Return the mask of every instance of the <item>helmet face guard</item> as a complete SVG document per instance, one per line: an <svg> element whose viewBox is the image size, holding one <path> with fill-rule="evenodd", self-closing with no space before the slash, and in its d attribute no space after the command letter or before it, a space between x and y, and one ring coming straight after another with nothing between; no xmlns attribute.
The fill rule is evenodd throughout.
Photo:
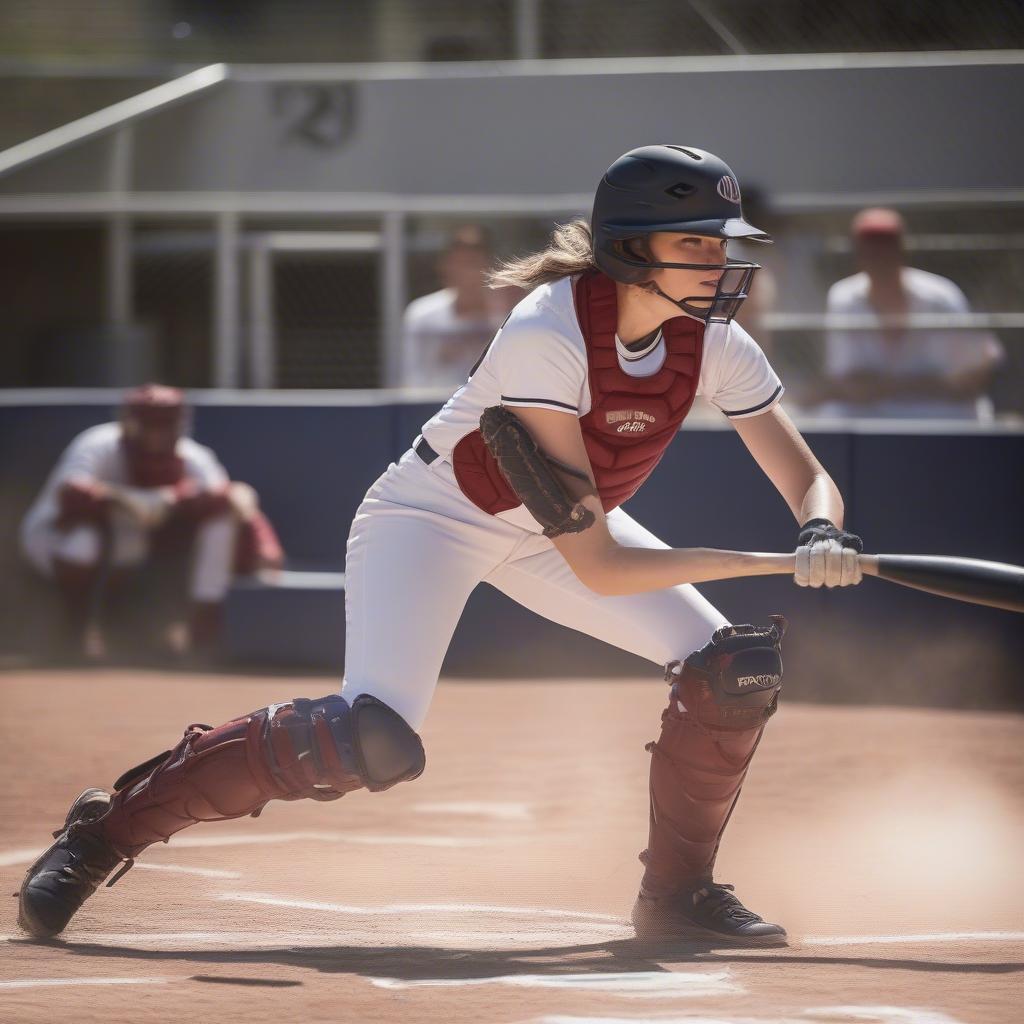
<svg viewBox="0 0 1024 1024"><path fill-rule="evenodd" d="M688 296L678 299L669 296L656 284L639 276L633 283L652 291L674 304L685 314L704 323L727 323L732 320L747 297L755 274L762 267L757 263L730 259L724 263L668 263L641 260L629 255L622 245L618 245L615 252L616 261L638 271L649 271L654 269L709 270L721 273L715 294L711 296Z"/></svg>
<svg viewBox="0 0 1024 1024"><path fill-rule="evenodd" d="M599 270L620 283L640 286L667 299L685 314L704 323L730 321L746 297L759 264L734 260L719 264L659 263L650 258L649 235L662 232L707 236L721 239L742 238L770 243L770 236L744 219L739 182L727 164L713 154L690 146L652 145L629 151L612 164L597 187L591 219L594 260ZM651 270L661 269L712 270L720 273L715 296L687 296L679 300L667 295L650 278ZM634 252L627 243L639 243Z"/></svg>

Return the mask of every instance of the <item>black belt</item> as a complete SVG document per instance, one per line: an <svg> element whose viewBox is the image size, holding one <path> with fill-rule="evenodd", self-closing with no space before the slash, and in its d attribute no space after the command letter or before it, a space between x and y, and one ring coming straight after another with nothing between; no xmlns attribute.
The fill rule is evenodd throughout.
<svg viewBox="0 0 1024 1024"><path fill-rule="evenodd" d="M414 444L414 450L417 455L425 464L429 465L439 458L439 454L430 446L426 439L420 436Z"/></svg>

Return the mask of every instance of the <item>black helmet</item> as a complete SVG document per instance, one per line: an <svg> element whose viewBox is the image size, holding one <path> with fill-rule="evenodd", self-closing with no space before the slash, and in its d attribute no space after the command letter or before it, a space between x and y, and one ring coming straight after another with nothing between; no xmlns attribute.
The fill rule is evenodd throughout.
<svg viewBox="0 0 1024 1024"><path fill-rule="evenodd" d="M618 282L633 284L647 282L652 268L721 269L719 264L656 263L651 259L646 237L654 232L683 232L726 239L743 237L770 243L769 235L743 220L740 187L734 174L725 162L708 152L691 147L656 144L632 150L615 161L602 178L596 192L592 218L594 258L598 268ZM713 301L703 297L675 300L665 295L655 284L650 286L687 314L704 321L729 321L745 298L758 264L729 260Z"/></svg>

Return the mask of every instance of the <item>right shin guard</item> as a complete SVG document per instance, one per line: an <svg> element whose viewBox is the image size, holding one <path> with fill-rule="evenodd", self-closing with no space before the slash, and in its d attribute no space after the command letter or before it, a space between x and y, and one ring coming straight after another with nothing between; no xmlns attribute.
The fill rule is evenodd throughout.
<svg viewBox="0 0 1024 1024"><path fill-rule="evenodd" d="M258 814L269 800L319 799L332 800L358 789L382 790L420 775L426 762L419 737L394 710L369 695L360 695L351 706L338 694L316 700L298 699L264 708L215 728L191 724L176 747L130 770L117 781L110 809L97 824L104 838L129 862L150 844L168 840L173 834L200 821L216 821Z"/></svg>
<svg viewBox="0 0 1024 1024"><path fill-rule="evenodd" d="M641 890L651 896L671 895L711 877L718 847L768 718L775 711L781 679L780 643L786 624L779 616L769 628L727 627L717 632L709 644L682 662L669 664L666 677L672 684L669 703L662 715L661 737L646 748L653 754L650 773L650 827L648 848L640 855L646 868Z"/></svg>

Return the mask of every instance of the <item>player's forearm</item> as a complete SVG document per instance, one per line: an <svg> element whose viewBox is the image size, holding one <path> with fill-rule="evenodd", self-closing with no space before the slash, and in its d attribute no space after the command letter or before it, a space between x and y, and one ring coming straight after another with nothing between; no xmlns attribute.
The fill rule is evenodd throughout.
<svg viewBox="0 0 1024 1024"><path fill-rule="evenodd" d="M826 519L834 525L842 528L844 520L844 501L835 483L827 473L823 471L814 476L801 499L798 503L789 502L799 526L813 519Z"/></svg>
<svg viewBox="0 0 1024 1024"><path fill-rule="evenodd" d="M750 553L706 548L656 549L636 548L612 544L598 556L586 560L570 561L570 565L587 588L603 596L620 596L657 590L688 583L699 583L713 580L794 572L794 558L792 554Z"/></svg>

